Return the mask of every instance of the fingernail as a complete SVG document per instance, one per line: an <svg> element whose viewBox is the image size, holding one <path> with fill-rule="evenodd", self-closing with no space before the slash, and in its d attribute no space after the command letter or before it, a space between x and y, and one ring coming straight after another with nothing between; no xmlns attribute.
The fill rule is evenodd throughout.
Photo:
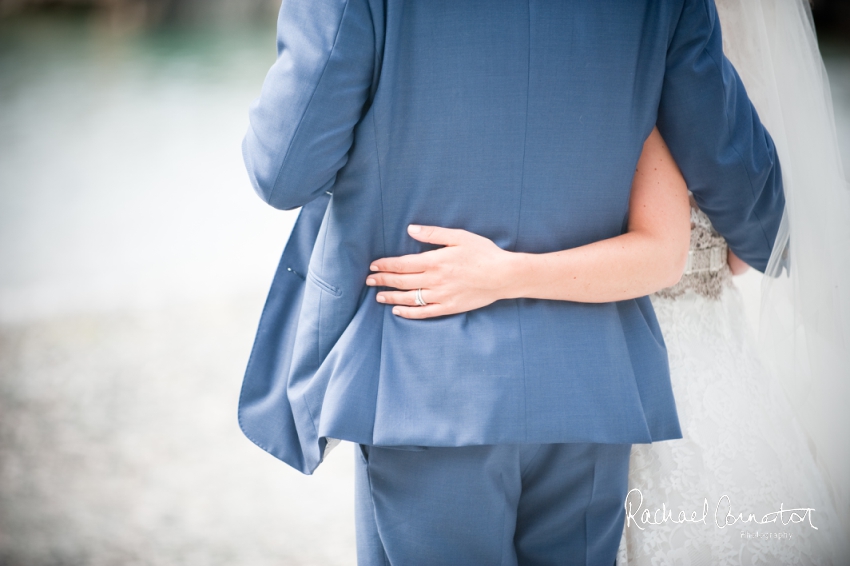
<svg viewBox="0 0 850 566"><path fill-rule="evenodd" d="M376 284L376 280L372 278L368 278L365 283L369 286L375 286Z"/></svg>
<svg viewBox="0 0 850 566"><path fill-rule="evenodd" d="M379 269L377 265L371 265L370 268L371 271L378 271Z"/></svg>
<svg viewBox="0 0 850 566"><path fill-rule="evenodd" d="M385 297L382 295L377 295L376 300L380 303L385 303L386 301Z"/></svg>
<svg viewBox="0 0 850 566"><path fill-rule="evenodd" d="M400 309L396 307L397 308L393 308L392 313L395 315L399 315L401 311L400 310Z"/></svg>
<svg viewBox="0 0 850 566"><path fill-rule="evenodd" d="M421 227L422 226L410 224L408 228L409 233L413 234L418 233L421 231Z"/></svg>

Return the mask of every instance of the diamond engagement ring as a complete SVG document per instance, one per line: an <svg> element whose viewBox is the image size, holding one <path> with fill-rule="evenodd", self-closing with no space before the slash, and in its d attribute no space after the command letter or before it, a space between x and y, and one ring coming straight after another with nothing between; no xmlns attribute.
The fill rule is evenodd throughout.
<svg viewBox="0 0 850 566"><path fill-rule="evenodd" d="M417 306L426 306L427 304L424 300L422 296L422 289L420 288L416 291L415 295L415 299Z"/></svg>

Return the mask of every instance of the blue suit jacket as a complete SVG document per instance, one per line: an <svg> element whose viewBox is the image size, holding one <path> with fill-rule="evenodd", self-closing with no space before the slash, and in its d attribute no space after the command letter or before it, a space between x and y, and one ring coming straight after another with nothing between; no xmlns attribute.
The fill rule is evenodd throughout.
<svg viewBox="0 0 850 566"><path fill-rule="evenodd" d="M572 442L639 443L680 437L663 339L648 298L597 305L526 299L500 301L476 311L420 322L395 317L365 284L371 260L427 250L405 232L410 222L461 228L486 236L503 248L523 252L551 252L615 236L625 231L631 182L644 140L657 123L699 204L742 260L763 269L769 257L784 204L778 161L772 141L761 124L734 69L722 54L720 29L712 0L284 0L278 23L278 57L253 108L243 148L249 176L261 197L276 208L304 207L284 253L259 328L240 399L240 425L253 442L307 474L320 463L327 437L381 445L441 445Z"/></svg>

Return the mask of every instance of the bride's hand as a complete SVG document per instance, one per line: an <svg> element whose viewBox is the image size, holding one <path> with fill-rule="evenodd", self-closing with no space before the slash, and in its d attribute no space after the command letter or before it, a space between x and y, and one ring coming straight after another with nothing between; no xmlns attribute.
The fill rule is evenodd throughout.
<svg viewBox="0 0 850 566"><path fill-rule="evenodd" d="M478 309L510 295L505 282L510 281L509 272L512 254L498 247L493 241L465 230L412 225L408 227L408 234L418 241L445 246L436 250L398 257L384 258L374 261L370 267L373 272L367 279L366 284L370 286L389 287L397 290L381 291L377 295L378 302L393 305L393 313L404 318L421 319L460 313ZM416 306L416 289L421 289L421 295L427 306Z"/></svg>

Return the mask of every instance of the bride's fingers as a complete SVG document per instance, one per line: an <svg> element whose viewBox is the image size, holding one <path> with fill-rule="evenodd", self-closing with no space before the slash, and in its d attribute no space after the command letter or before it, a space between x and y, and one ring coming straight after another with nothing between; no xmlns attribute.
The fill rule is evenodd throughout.
<svg viewBox="0 0 850 566"><path fill-rule="evenodd" d="M413 273L420 273L426 271L431 265L429 251L424 253L412 254L396 257L381 258L372 262L369 269L374 272Z"/></svg>
<svg viewBox="0 0 850 566"><path fill-rule="evenodd" d="M436 269L440 264L445 262L445 248L438 249L395 257L381 258L374 261L370 264L370 271L377 272L408 273L422 273Z"/></svg>
<svg viewBox="0 0 850 566"><path fill-rule="evenodd" d="M387 273L375 273L368 276L366 282L367 286L388 287L401 290L414 290L420 288L427 288L429 279L428 275L423 273L409 274Z"/></svg>
<svg viewBox="0 0 850 566"><path fill-rule="evenodd" d="M408 225L408 232L411 237L419 241L444 246L454 246L459 244L473 234L463 229L453 229L434 226Z"/></svg>
<svg viewBox="0 0 850 566"><path fill-rule="evenodd" d="M425 319L448 314L445 308L439 304L430 304L423 307L398 306L394 306L392 310L393 314L402 318L413 319Z"/></svg>
<svg viewBox="0 0 850 566"><path fill-rule="evenodd" d="M375 299L379 302L391 305L418 306L416 302L416 290L412 291L385 291L377 294ZM427 289L423 289L421 292L423 300L427 303L435 303L434 297L434 293Z"/></svg>

